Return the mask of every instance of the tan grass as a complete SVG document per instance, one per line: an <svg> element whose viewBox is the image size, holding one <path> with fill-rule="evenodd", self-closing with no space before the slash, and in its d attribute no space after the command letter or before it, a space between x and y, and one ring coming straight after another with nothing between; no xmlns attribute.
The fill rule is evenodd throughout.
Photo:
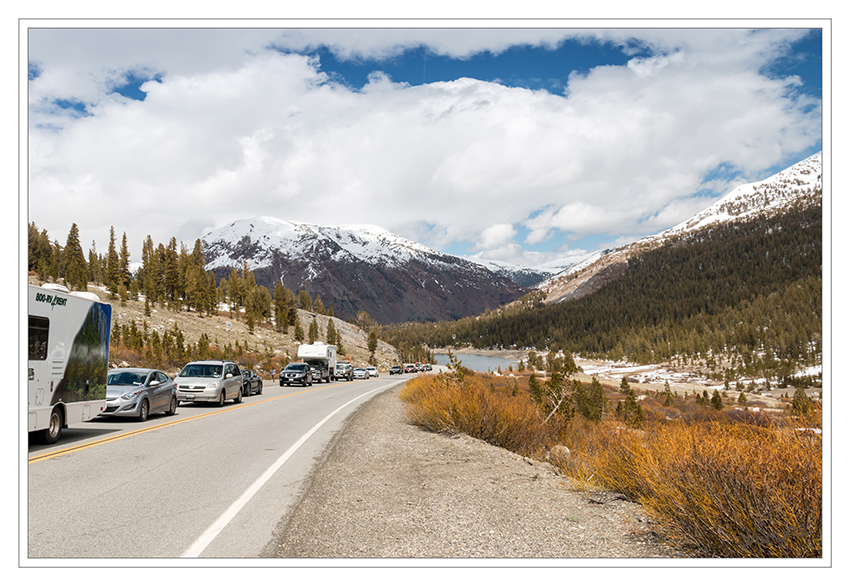
<svg viewBox="0 0 850 586"><path fill-rule="evenodd" d="M579 416L554 418L546 425L526 390L497 377L476 376L468 371L451 375L417 377L401 392L410 422L435 432L461 432L527 456L541 456L558 442L569 447L569 455L552 462L581 488L615 490L645 506L663 535L695 556L737 558L766 557L803 558L822 557L822 451L820 434L797 430L819 426L819 412L810 421L786 417L775 422L765 418L735 416L701 407L703 415L691 415L670 421L656 413L639 429L631 428L610 416L595 424ZM683 403L676 406L696 409Z"/></svg>

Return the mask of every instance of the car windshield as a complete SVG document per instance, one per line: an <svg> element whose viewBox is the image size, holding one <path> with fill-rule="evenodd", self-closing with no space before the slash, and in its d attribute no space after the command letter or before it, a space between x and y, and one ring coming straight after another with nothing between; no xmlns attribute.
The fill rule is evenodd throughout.
<svg viewBox="0 0 850 586"><path fill-rule="evenodd" d="M307 365L302 363L299 363L295 364L291 364L287 365L285 370L296 370L300 371L304 370L307 366Z"/></svg>
<svg viewBox="0 0 850 586"><path fill-rule="evenodd" d="M198 364L189 364L182 370L179 376L183 377L202 378L220 378L222 373L222 365Z"/></svg>
<svg viewBox="0 0 850 586"><path fill-rule="evenodd" d="M112 386L139 386L145 383L146 373L134 372L116 372L114 373L109 373L107 379L107 385Z"/></svg>

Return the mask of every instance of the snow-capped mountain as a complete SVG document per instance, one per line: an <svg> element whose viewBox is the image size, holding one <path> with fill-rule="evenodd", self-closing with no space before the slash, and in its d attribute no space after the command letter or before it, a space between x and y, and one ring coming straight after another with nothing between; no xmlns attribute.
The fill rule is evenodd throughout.
<svg viewBox="0 0 850 586"><path fill-rule="evenodd" d="M750 216L763 213L770 214L778 213L802 200L805 201L820 197L822 185L822 153L819 152L796 164L764 180L742 185L734 189L714 204L686 221L652 238L663 239L697 230L715 223L743 220Z"/></svg>
<svg viewBox="0 0 850 586"><path fill-rule="evenodd" d="M822 152L816 154L764 180L742 185L735 188L715 203L686 221L656 235L647 237L612 251L602 251L582 262L543 282L537 287L547 294L546 302L552 303L580 297L590 293L624 273L629 257L638 251L657 246L672 238L696 231L717 223L740 221L759 214L775 215L796 205L813 205L820 202L822 195Z"/></svg>
<svg viewBox="0 0 850 586"><path fill-rule="evenodd" d="M336 316L345 319L359 311L367 311L378 323L393 323L411 320L441 320L473 315L512 301L527 292L525 288L468 260L441 253L372 225L322 226L295 222L269 217L240 220L208 233L202 239L207 266L218 277L227 276L235 268L241 269L243 262L252 270L257 283L273 291L275 283L279 281L295 293L303 289L313 296L320 295L324 305L332 307Z"/></svg>
<svg viewBox="0 0 850 586"><path fill-rule="evenodd" d="M576 254L568 255L553 261L531 267L526 267L502 261L478 259L472 256L468 259L482 265L495 274L503 276L524 287L537 287L542 283L574 268L597 259L608 251L583 252Z"/></svg>

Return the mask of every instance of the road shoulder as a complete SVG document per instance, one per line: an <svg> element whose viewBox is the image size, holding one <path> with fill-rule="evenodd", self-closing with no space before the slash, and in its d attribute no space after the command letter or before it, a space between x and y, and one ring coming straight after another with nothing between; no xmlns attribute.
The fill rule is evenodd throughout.
<svg viewBox="0 0 850 586"><path fill-rule="evenodd" d="M406 423L397 387L378 396L360 410L345 429L287 523L266 553L279 558L594 558L663 558L677 555L658 541L641 507L619 499L597 505L586 492L577 491L548 464L534 461L463 435L452 436L427 432Z"/></svg>

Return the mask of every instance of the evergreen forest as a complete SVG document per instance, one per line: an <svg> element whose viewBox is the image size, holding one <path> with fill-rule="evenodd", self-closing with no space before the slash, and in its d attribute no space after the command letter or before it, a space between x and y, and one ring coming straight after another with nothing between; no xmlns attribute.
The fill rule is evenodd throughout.
<svg viewBox="0 0 850 586"><path fill-rule="evenodd" d="M515 303L481 315L450 322L400 324L383 328L381 338L398 347L423 343L431 347L469 347L485 349L523 348L569 352L586 357L647 363L669 361L685 364L700 362L728 381L743 376L761 375L788 382L802 366L820 363L822 354L822 206L818 204L796 207L778 215L756 217L747 221L712 225L631 257L624 275L586 297L546 305L537 291Z"/></svg>

